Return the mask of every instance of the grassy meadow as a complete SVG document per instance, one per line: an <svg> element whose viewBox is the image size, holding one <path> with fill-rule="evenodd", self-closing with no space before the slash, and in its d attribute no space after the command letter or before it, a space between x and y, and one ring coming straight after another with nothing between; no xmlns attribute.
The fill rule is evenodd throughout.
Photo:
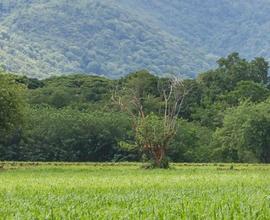
<svg viewBox="0 0 270 220"><path fill-rule="evenodd" d="M33 163L2 163L0 170L0 219L270 219L270 166L266 165L236 164L173 164L170 170L147 170L141 169L139 164L126 163L120 164L95 164Z"/></svg>

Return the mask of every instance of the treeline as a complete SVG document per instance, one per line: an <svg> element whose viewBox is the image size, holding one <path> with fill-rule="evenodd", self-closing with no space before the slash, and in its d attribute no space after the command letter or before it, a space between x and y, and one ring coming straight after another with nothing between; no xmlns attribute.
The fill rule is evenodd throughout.
<svg viewBox="0 0 270 220"><path fill-rule="evenodd" d="M111 99L115 90L121 91L132 87L142 101L144 111L159 116L163 115L160 111L161 98L159 88L160 82L169 79L155 76L146 71L140 71L128 75L118 80L111 80L103 77L80 75L74 75L57 77L41 80L2 73L0 77L0 160L63 161L138 161L145 156L133 145L136 145L130 115L121 112ZM268 63L262 58L256 58L250 61L240 58L236 52L218 61L218 68L201 74L195 79L183 79L183 85L188 92L181 106L181 110L177 125L177 132L175 138L170 144L168 155L171 161L180 162L270 162L270 90L268 74Z"/></svg>

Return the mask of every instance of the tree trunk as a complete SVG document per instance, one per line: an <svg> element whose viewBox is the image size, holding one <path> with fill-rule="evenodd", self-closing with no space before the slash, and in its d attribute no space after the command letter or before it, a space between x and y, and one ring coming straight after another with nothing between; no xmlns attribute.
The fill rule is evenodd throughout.
<svg viewBox="0 0 270 220"><path fill-rule="evenodd" d="M165 149L163 147L159 146L159 147L154 148L152 152L153 157L154 161L154 167L159 168L168 168L168 164L165 160Z"/></svg>

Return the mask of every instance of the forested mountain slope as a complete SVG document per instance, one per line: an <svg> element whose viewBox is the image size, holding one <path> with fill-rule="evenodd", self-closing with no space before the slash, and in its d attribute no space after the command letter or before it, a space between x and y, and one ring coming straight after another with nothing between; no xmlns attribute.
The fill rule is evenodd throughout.
<svg viewBox="0 0 270 220"><path fill-rule="evenodd" d="M237 51L250 58L257 56L269 56L269 37L266 36L270 26L269 17L270 2L266 0L222 0L218 1L214 0L207 0L203 1L197 0L184 1L172 0L154 1L156 0L136 0L131 2L135 5L139 5L145 12L150 13L151 17L165 30L172 34L182 37L197 47L202 47L208 51L222 57L233 51Z"/></svg>
<svg viewBox="0 0 270 220"><path fill-rule="evenodd" d="M236 1L230 0L207 0L203 1L197 0L72 0L43 0L39 1L27 0L1 0L0 5L0 63L4 64L6 69L15 72L21 72L33 77L46 77L53 74L84 73L103 75L117 77L139 69L147 69L156 74L162 74L170 72L181 73L185 75L193 76L197 73L208 69L214 65L214 59L236 50L248 58L259 56L270 57L269 47L270 43L270 38L267 33L270 27L270 17L269 13L270 5L267 0L240 0Z"/></svg>

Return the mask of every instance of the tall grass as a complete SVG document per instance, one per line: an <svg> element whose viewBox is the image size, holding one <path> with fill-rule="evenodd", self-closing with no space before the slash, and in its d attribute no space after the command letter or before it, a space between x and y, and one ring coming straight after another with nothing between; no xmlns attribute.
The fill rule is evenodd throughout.
<svg viewBox="0 0 270 220"><path fill-rule="evenodd" d="M253 219L270 219L270 166L264 165L234 165L232 170L230 164L202 164L198 165L180 164L174 164L172 169L166 170L141 170L137 164L117 164L113 166L108 164L56 164L36 164L4 163L4 168L0 169L0 219Z"/></svg>

